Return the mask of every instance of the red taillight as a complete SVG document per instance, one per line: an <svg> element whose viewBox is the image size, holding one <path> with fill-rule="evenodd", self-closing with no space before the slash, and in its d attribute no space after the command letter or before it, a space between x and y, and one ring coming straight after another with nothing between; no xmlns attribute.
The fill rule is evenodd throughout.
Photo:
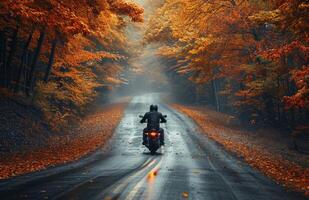
<svg viewBox="0 0 309 200"><path fill-rule="evenodd" d="M158 136L160 134L155 132L150 132L149 135L150 137L154 138Z"/></svg>

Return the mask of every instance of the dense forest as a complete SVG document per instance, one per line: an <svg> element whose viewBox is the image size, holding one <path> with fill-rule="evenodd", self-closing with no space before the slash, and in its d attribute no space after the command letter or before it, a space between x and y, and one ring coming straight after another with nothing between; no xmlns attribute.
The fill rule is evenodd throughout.
<svg viewBox="0 0 309 200"><path fill-rule="evenodd" d="M156 52L177 98L187 102L211 105L218 111L236 114L247 125L257 125L268 124L291 129L298 128L304 129L309 118L308 17L308 0L274 0L268 1L246 0L217 0L213 1L195 0L167 0L165 1L151 1L146 5L158 8L147 15L143 45L159 45ZM140 46L130 46L125 30L130 21L144 22L143 8L134 3L121 0L112 1L108 0L83 1L63 0L27 0L17 1L5 0L0 2L0 84L2 93L19 100L28 101L40 110L48 121L67 122L70 117L82 112L88 103L94 100L98 90L105 92L110 86L126 83L123 73L124 65L134 67L130 61ZM157 64L143 61L143 64L152 68ZM150 76L161 73L153 68Z"/></svg>
<svg viewBox="0 0 309 200"><path fill-rule="evenodd" d="M200 103L213 106L219 111L235 114L244 122L251 125L269 124L292 129L297 128L308 129L309 111L309 77L308 54L308 13L309 5L307 0L273 0L269 1L245 0L217 0L213 1L195 0L165 0L149 22L144 41L161 45L157 53L164 61L169 79L178 98L193 103Z"/></svg>
<svg viewBox="0 0 309 200"><path fill-rule="evenodd" d="M309 0L0 0L0 196L5 199L201 199L308 199L309 193L309 47Z"/></svg>
<svg viewBox="0 0 309 200"><path fill-rule="evenodd" d="M82 112L86 105L94 99L98 89L106 90L112 85L123 83L121 75L122 65L126 62L128 51L124 29L130 21L137 22L143 22L143 9L135 4L120 0L84 0L80 1L68 0L1 0L0 5L0 81L1 93L17 101L35 106L54 127L60 123L67 123L69 119Z"/></svg>

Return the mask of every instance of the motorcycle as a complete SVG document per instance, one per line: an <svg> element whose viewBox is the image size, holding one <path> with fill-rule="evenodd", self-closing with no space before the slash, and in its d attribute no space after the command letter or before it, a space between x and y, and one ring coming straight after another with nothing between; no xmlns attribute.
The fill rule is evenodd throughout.
<svg viewBox="0 0 309 200"><path fill-rule="evenodd" d="M160 133L159 131L155 129L151 129L151 130L146 133L145 133L147 137L145 146L150 150L151 154L155 154L158 149L162 146L161 144L160 137ZM141 115L138 117L143 118L143 116ZM168 116L164 115L164 119L165 118ZM162 123L164 122L159 122Z"/></svg>

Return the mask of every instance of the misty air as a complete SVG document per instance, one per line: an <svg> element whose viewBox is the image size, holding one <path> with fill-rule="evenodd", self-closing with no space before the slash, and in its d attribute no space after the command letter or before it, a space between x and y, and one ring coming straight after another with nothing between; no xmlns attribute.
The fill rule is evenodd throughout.
<svg viewBox="0 0 309 200"><path fill-rule="evenodd" d="M0 0L0 200L40 200L44 199L83 200L171 200L178 199L207 200L300 200L309 198L309 119L308 12L309 4L307 0L212 0L53 0Z"/></svg>

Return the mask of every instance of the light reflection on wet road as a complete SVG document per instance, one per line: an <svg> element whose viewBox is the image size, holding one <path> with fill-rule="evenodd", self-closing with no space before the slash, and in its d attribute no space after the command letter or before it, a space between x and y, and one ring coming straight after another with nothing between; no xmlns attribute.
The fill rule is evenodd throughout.
<svg viewBox="0 0 309 200"><path fill-rule="evenodd" d="M148 110L151 103L158 103L159 99L157 94L149 94L135 97L129 105L123 119L119 125L113 138L107 148L96 153L78 162L58 167L0 182L0 199L107 199L123 199L127 200L136 199L165 199L169 200L176 199L196 199L200 200L209 199L227 200L232 199L261 199L265 200L300 199L304 198L293 193L289 193L279 186L224 150L206 137L198 133L197 128L192 121L183 115L163 104L159 104L159 108L162 113L168 115L168 123L161 126L166 130L166 146L160 149L156 155L151 155L141 144L141 140L143 125L139 124L138 116Z"/></svg>

